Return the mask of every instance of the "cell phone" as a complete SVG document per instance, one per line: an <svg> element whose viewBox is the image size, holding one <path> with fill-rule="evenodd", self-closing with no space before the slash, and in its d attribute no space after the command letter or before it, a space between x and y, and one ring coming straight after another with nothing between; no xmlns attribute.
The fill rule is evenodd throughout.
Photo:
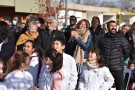
<svg viewBox="0 0 135 90"><path fill-rule="evenodd" d="M79 35L82 35L83 33L81 29L77 29L76 31L77 31Z"/></svg>

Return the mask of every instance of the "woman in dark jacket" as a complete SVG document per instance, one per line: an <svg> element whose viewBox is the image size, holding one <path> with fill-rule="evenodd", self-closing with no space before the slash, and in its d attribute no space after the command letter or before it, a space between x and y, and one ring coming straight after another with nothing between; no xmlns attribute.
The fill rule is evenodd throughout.
<svg viewBox="0 0 135 90"><path fill-rule="evenodd" d="M101 28L100 21L99 17L95 16L92 18L90 30L92 35L93 46L97 47L98 46L98 42L101 37L104 36L105 33L103 29Z"/></svg>
<svg viewBox="0 0 135 90"><path fill-rule="evenodd" d="M134 22L131 27L131 28L125 35L125 36L128 41L130 45L131 54L130 57L132 60L135 60L135 22Z"/></svg>

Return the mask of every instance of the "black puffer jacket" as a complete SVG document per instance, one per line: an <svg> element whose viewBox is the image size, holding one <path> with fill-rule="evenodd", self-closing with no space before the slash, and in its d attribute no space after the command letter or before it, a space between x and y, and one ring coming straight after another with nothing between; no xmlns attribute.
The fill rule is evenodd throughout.
<svg viewBox="0 0 135 90"><path fill-rule="evenodd" d="M130 52L129 45L128 41L120 34L117 33L113 36L109 36L109 33L107 33L106 35L99 40L99 47L101 50L102 55L106 63L111 71L123 70L123 65L124 61L128 56Z"/></svg>

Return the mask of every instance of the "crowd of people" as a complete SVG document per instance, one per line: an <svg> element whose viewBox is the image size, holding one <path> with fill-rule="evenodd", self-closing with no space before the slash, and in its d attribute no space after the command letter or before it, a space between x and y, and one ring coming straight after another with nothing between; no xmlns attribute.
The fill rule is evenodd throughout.
<svg viewBox="0 0 135 90"><path fill-rule="evenodd" d="M111 90L114 86L118 90L125 90L124 85L125 85L124 78L124 67L132 71L131 78L128 84L127 90L135 90L135 21L131 26L125 25L118 29L117 28L117 23L112 20L104 24L102 29L99 17L95 16L92 18L91 23L86 19L82 19L77 22L77 18L73 15L69 17L70 25L62 28L61 30L58 30L58 22L56 18L52 16L49 17L44 20L43 18L39 18L31 14L26 17L26 24L22 25L17 16L14 17L11 25L4 21L0 21L0 90ZM124 62L128 62L127 65L124 66Z"/></svg>

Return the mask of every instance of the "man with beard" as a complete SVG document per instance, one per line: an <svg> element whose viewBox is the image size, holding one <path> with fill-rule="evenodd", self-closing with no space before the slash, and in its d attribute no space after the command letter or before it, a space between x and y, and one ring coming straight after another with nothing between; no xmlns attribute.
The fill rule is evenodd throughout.
<svg viewBox="0 0 135 90"><path fill-rule="evenodd" d="M101 51L101 53L104 59L106 64L109 68L115 80L115 82L116 90L124 90L124 86L123 73L124 68L123 67L124 60L127 58L130 52L129 45L128 41L124 38L121 34L117 33L116 29L117 25L115 21L111 21L109 22L108 22L107 26L109 31L100 39L98 44L99 48Z"/></svg>

